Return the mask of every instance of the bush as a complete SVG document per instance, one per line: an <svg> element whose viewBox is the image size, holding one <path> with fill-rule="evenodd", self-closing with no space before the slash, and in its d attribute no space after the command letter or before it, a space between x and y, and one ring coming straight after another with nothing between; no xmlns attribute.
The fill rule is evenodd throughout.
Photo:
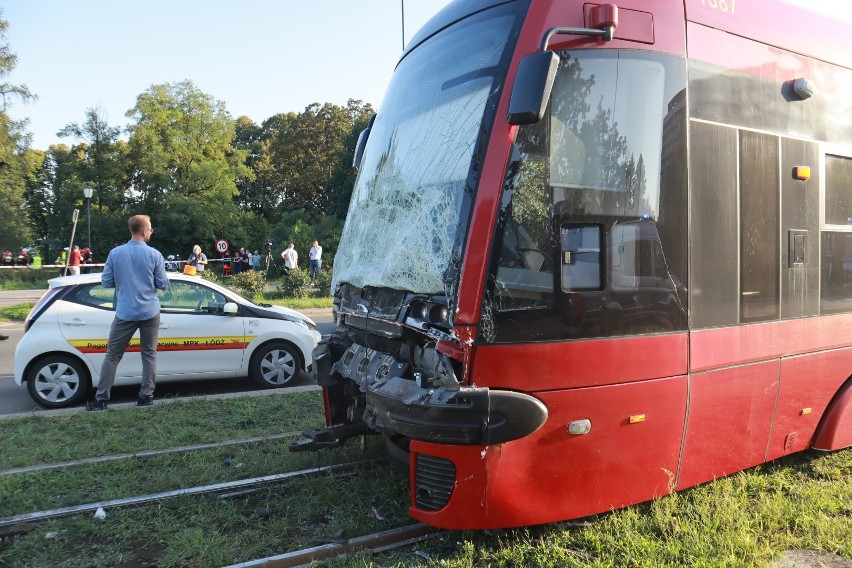
<svg viewBox="0 0 852 568"><path fill-rule="evenodd" d="M54 278L59 276L60 269L56 268L5 268L0 271L0 289L10 290L19 289L39 289L48 287L48 279Z"/></svg>
<svg viewBox="0 0 852 568"><path fill-rule="evenodd" d="M278 287L278 291L282 297L305 298L309 296L310 290L309 286L310 282L309 272L306 269L297 268L293 269L284 269L281 278L281 282Z"/></svg>
<svg viewBox="0 0 852 568"><path fill-rule="evenodd" d="M233 275L229 278L228 286L235 288L249 298L253 298L258 295L263 293L266 287L266 279L264 273L261 271L250 270Z"/></svg>
<svg viewBox="0 0 852 568"><path fill-rule="evenodd" d="M223 280L220 275L221 273L221 269L212 269L208 266L204 271L198 273L198 275L206 280L213 282L217 284L224 285Z"/></svg>
<svg viewBox="0 0 852 568"><path fill-rule="evenodd" d="M314 297L330 297L332 294L331 290L332 270L328 269L324 266L319 272L315 280L315 285L317 289L310 294Z"/></svg>

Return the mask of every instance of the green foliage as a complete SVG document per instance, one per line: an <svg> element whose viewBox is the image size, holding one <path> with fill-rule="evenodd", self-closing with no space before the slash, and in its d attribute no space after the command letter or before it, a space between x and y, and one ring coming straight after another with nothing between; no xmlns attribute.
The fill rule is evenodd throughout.
<svg viewBox="0 0 852 568"><path fill-rule="evenodd" d="M247 151L233 148L235 125L223 103L197 89L191 81L152 86L138 97L136 104L126 115L135 121L130 127L130 159L134 172L131 181L139 199L138 211L151 215L157 232L156 242L161 249L172 251L188 250L199 241L211 243L227 228L237 233L227 235L230 240L244 242L247 236L242 229L245 220L233 200L238 194L236 179L253 179L253 172L245 165Z"/></svg>
<svg viewBox="0 0 852 568"><path fill-rule="evenodd" d="M316 297L332 297L331 286L333 271L330 263L323 262L322 268L319 272L315 280L314 287L317 289L311 294Z"/></svg>
<svg viewBox="0 0 852 568"><path fill-rule="evenodd" d="M6 269L0 270L0 289L6 290L29 289L47 289L48 285L48 280L58 276L57 269L49 269L18 268L14 269Z"/></svg>
<svg viewBox="0 0 852 568"><path fill-rule="evenodd" d="M0 111L0 202L2 206L0 210L0 250L11 250L16 251L30 243L33 237L32 225L26 214L26 203L25 196L27 172L27 162L19 148L22 141L21 125L11 120L5 111Z"/></svg>
<svg viewBox="0 0 852 568"><path fill-rule="evenodd" d="M315 216L324 214L342 218L339 202L348 202L354 180L350 172L356 137L374 112L371 105L356 100L349 100L345 108L330 103L309 105L300 113L281 113L269 118L259 128L243 116L238 122L236 146L249 152L249 163L255 174L254 182L245 181L240 184L241 195L237 201L251 210L264 215L271 222L290 211L303 209Z"/></svg>
<svg viewBox="0 0 852 568"><path fill-rule="evenodd" d="M135 214L150 214L156 232L150 244L162 252L186 258L192 246L199 243L209 256L216 238L226 237L235 249L241 246L262 252L267 239L275 241L278 254L290 241L296 245L302 264L306 266L310 244L315 238L323 245L325 259L334 258L355 176L350 167L357 137L375 111L371 105L352 99L344 106L316 102L298 113L277 113L258 126L245 116L233 121L222 102L199 90L190 80L152 86L138 96L135 105L125 115L131 119L128 141L118 139L123 129L109 124L99 108L88 108L81 122L68 122L58 134L71 139L72 145L57 144L45 151L27 149L23 123L15 123L0 109L0 197L5 205L0 211L0 249L14 250L34 244L48 263L71 241L73 211L80 211L74 244L89 245L89 226L95 262L103 262L110 249L128 240L127 218ZM15 57L4 44L0 50L0 79L8 74L15 65ZM30 98L27 88L1 84L3 94ZM95 190L90 204L83 197L83 187ZM0 16L0 40L8 26Z"/></svg>
<svg viewBox="0 0 852 568"><path fill-rule="evenodd" d="M35 304L33 303L23 303L10 306L0 307L0 319L16 321L24 321L26 317Z"/></svg>
<svg viewBox="0 0 852 568"><path fill-rule="evenodd" d="M236 289L246 297L252 298L263 293L266 287L267 282L263 271L250 270L231 275L226 285Z"/></svg>
<svg viewBox="0 0 852 568"><path fill-rule="evenodd" d="M305 298L310 295L310 281L309 272L302 268L297 268L293 269L284 269L281 274L280 283L276 289L282 297Z"/></svg>

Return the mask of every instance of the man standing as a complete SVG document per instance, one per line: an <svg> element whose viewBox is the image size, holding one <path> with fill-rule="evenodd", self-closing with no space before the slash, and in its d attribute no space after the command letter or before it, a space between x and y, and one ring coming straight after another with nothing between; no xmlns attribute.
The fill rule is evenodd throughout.
<svg viewBox="0 0 852 568"><path fill-rule="evenodd" d="M319 245L317 240L313 240L313 245L309 251L310 267L310 272L311 286L314 286L315 277L321 268L321 263L322 247Z"/></svg>
<svg viewBox="0 0 852 568"><path fill-rule="evenodd" d="M297 268L298 264L298 254L295 249L293 243L290 243L287 249L286 249L280 254L284 260L285 264L285 268L290 269Z"/></svg>
<svg viewBox="0 0 852 568"><path fill-rule="evenodd" d="M74 247L70 254L69 259L69 264L68 269L70 275L80 275L80 266L82 259L82 254L79 245L74 245Z"/></svg>
<svg viewBox="0 0 852 568"><path fill-rule="evenodd" d="M130 218L128 223L132 240L110 251L102 275L102 285L106 288L115 288L116 314L111 327L105 360L102 366L96 397L87 404L88 410L106 410L117 367L134 333L140 330L140 349L142 360L142 380L137 406L149 406L153 404L153 394L155 386L157 342L160 318L160 305L156 290L164 290L169 286L162 253L147 245L153 233L150 218L146 215L137 215Z"/></svg>

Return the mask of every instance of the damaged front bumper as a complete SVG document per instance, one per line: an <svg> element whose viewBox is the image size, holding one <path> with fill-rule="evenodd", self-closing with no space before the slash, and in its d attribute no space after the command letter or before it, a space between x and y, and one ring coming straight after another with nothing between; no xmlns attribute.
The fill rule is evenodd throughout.
<svg viewBox="0 0 852 568"><path fill-rule="evenodd" d="M398 377L394 377L385 381L373 383L367 388L366 409L363 420L371 429L398 434L422 441L456 444L496 444L522 438L538 430L546 421L548 414L547 409L541 401L529 395L510 391L463 387L456 391L421 388L414 381Z"/></svg>
<svg viewBox="0 0 852 568"><path fill-rule="evenodd" d="M335 342L334 337L326 337L316 348L314 353L316 380L326 391L327 416L331 416L329 427L303 433L306 438L290 446L294 452L340 446L349 438L370 433L380 433L390 436L402 436L419 441L463 445L487 445L507 442L525 437L538 430L547 421L548 413L546 406L534 396L518 392L460 385L450 376L452 372L443 356L425 349L414 364L400 360L384 351L371 349L355 344L345 345Z"/></svg>

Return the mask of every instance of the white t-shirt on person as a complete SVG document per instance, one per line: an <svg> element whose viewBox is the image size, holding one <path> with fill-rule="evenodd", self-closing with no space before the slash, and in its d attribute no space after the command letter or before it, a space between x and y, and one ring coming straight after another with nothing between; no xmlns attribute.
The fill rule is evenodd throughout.
<svg viewBox="0 0 852 568"><path fill-rule="evenodd" d="M298 261L298 254L294 248L289 248L280 253L285 262L285 267L289 269L296 268Z"/></svg>

